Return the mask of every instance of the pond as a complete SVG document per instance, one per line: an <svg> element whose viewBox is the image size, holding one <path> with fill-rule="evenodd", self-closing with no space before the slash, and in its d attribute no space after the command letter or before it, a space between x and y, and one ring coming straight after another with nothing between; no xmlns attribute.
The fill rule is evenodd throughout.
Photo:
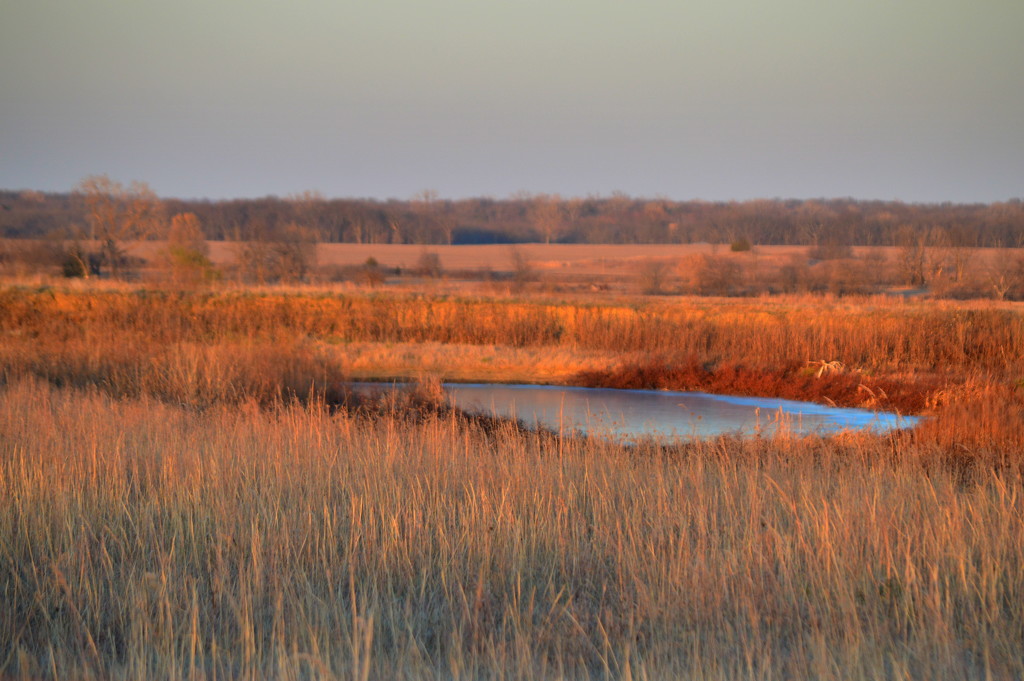
<svg viewBox="0 0 1024 681"><path fill-rule="evenodd" d="M530 426L538 425L557 432L577 431L625 440L648 436L659 439L711 437L728 433L744 435L771 435L781 430L795 435L832 433L847 430L883 433L895 429L912 427L919 421L916 417L858 409L830 407L813 403L771 398L726 396L703 393L654 390L629 390L510 384L465 384L447 383L443 387L451 403L466 412L518 419ZM392 384L352 384L358 391L379 390Z"/></svg>

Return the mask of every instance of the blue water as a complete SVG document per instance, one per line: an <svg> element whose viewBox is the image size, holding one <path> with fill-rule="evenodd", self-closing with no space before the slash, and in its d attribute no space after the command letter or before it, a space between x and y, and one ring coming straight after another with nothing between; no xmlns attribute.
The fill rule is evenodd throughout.
<svg viewBox="0 0 1024 681"><path fill-rule="evenodd" d="M830 407L812 403L770 398L739 397L690 392L602 389L530 385L488 384L444 384L444 390L453 404L467 412L519 419L528 425L539 425L558 432L575 431L624 439L650 436L658 439L709 437L727 433L743 435L771 435L781 431L796 435L834 433L847 430L882 432L915 426L918 418L858 409Z"/></svg>

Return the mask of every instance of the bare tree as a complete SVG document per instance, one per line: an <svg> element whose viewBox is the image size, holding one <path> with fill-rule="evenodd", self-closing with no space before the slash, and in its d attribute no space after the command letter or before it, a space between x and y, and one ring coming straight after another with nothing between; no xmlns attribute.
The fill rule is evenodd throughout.
<svg viewBox="0 0 1024 681"><path fill-rule="evenodd" d="M273 280L276 270L276 258L271 238L270 231L262 220L253 220L247 227L246 231L237 230L234 239L236 246L235 252L239 275L241 279L262 284Z"/></svg>
<svg viewBox="0 0 1024 681"><path fill-rule="evenodd" d="M276 245L278 260L278 278L285 281L298 282L308 280L317 263L317 250L320 239L320 231L314 227L292 222L285 226L279 233Z"/></svg>
<svg viewBox="0 0 1024 681"><path fill-rule="evenodd" d="M823 240L827 240L825 233L825 226L834 220L836 216L834 211L827 206L818 201L810 200L802 203L795 211L795 221L798 232L806 243L820 246ZM770 209L770 202L759 201L751 203L762 206L766 210Z"/></svg>
<svg viewBox="0 0 1024 681"><path fill-rule="evenodd" d="M443 269L439 253L423 250L419 257L414 272L419 275L434 278L438 278L443 274Z"/></svg>
<svg viewBox="0 0 1024 681"><path fill-rule="evenodd" d="M512 269L512 280L510 290L520 292L526 288L528 284L537 280L538 275L529 259L518 247L513 246L509 250Z"/></svg>
<svg viewBox="0 0 1024 681"><path fill-rule="evenodd" d="M942 247L944 251L943 258L950 266L950 274L954 282L959 284L964 281L973 258L977 244L977 237L962 229L951 228L946 230Z"/></svg>
<svg viewBox="0 0 1024 681"><path fill-rule="evenodd" d="M577 198L572 198L563 202L564 213L566 220L566 229L570 231L574 230L583 213L584 203L583 199Z"/></svg>
<svg viewBox="0 0 1024 681"><path fill-rule="evenodd" d="M99 245L102 260L110 269L112 275L118 276L123 268L125 260L124 242L155 236L163 227L163 205L156 195L145 183L133 182L128 188L104 175L88 176L76 186L75 193L83 197L86 205L89 230L88 239L94 245Z"/></svg>
<svg viewBox="0 0 1024 681"><path fill-rule="evenodd" d="M301 282L309 279L317 264L317 251L322 235L317 225L319 221L317 214L324 201L320 193L308 191L289 197L293 216L297 218L282 225L271 226L262 221L251 222L246 234L239 236L238 262L245 278L261 283L272 282Z"/></svg>
<svg viewBox="0 0 1024 681"><path fill-rule="evenodd" d="M898 247L898 258L900 270L906 283L912 286L923 286L926 282L926 275L927 253L926 249L927 239L926 235L905 224L898 229L895 235L896 246Z"/></svg>
<svg viewBox="0 0 1024 681"><path fill-rule="evenodd" d="M557 195L540 194L532 198L529 210L529 216L535 227L544 237L546 243L550 244L553 238L560 236L565 220L561 205L561 198Z"/></svg>
<svg viewBox="0 0 1024 681"><path fill-rule="evenodd" d="M909 241L910 247L909 252L914 254L911 260L918 263L921 271L933 289L940 291L963 282L973 252L963 235L941 226L935 226Z"/></svg>
<svg viewBox="0 0 1024 681"><path fill-rule="evenodd" d="M437 190L425 189L413 196L411 203L414 210L419 213L424 221L442 234L445 242L451 246L454 239L454 232L457 226L457 220L447 201L440 201Z"/></svg>
<svg viewBox="0 0 1024 681"><path fill-rule="evenodd" d="M312 225L316 224L320 208L324 204L325 199L321 192L314 190L307 190L294 194L289 195L285 198L292 204L293 210L298 221Z"/></svg>
<svg viewBox="0 0 1024 681"><path fill-rule="evenodd" d="M1000 253L995 256L995 260L988 266L986 273L986 280L997 300L1005 300L1013 294L1013 298L1018 294L1024 294L1024 256L1005 253Z"/></svg>
<svg viewBox="0 0 1024 681"><path fill-rule="evenodd" d="M308 280L317 263L317 249L321 236L317 229L293 222L276 229L269 228L262 222L252 223L247 233L237 235L238 246L236 255L243 278L260 283L283 282L296 282Z"/></svg>
<svg viewBox="0 0 1024 681"><path fill-rule="evenodd" d="M400 218L395 214L389 214L388 220L391 236L390 243L395 244L404 244L404 239L402 229L402 223Z"/></svg>
<svg viewBox="0 0 1024 681"><path fill-rule="evenodd" d="M665 293L665 289L671 274L671 267L669 262L659 259L649 259L641 263L638 272L638 281L641 292L647 295L660 295Z"/></svg>
<svg viewBox="0 0 1024 681"><path fill-rule="evenodd" d="M680 275L691 290L701 295L734 295L742 291L743 283L743 273L738 262L731 257L701 254L691 257L681 262L679 268Z"/></svg>

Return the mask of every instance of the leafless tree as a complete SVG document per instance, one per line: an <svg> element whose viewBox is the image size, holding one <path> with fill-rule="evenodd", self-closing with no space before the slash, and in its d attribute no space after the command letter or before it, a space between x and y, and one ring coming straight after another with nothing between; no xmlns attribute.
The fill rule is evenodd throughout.
<svg viewBox="0 0 1024 681"><path fill-rule="evenodd" d="M512 278L511 289L518 292L524 290L528 284L537 280L538 276L536 271L530 261L520 248L512 246L509 252L512 268Z"/></svg>
<svg viewBox="0 0 1024 681"><path fill-rule="evenodd" d="M102 260L110 269L113 276L120 275L125 259L124 242L156 236L164 227L163 206L156 194L145 183L135 182L126 187L104 175L95 175L84 178L76 187L75 193L83 198L87 209L88 239L94 245L99 245Z"/></svg>
<svg viewBox="0 0 1024 681"><path fill-rule="evenodd" d="M743 272L735 259L729 256L703 255L698 255L687 259L680 264L679 271L684 280L693 291L701 295L733 295L740 292L743 286Z"/></svg>
<svg viewBox="0 0 1024 681"><path fill-rule="evenodd" d="M986 280L994 295L997 299L1002 300L1012 296L1024 295L1024 256L1017 254L999 253L986 270Z"/></svg>
<svg viewBox="0 0 1024 681"><path fill-rule="evenodd" d="M912 286L922 286L926 284L927 246L927 238L925 234L906 225L897 230L895 237L896 245L898 249L898 258L900 270L906 283Z"/></svg>
<svg viewBox="0 0 1024 681"><path fill-rule="evenodd" d="M301 282L309 279L317 264L317 250L321 237L318 213L324 205L324 199L319 192L308 191L289 196L287 200L291 205L291 215L296 218L282 225L269 227L264 223L257 223L240 239L239 262L247 278L260 282L278 281L283 282Z"/></svg>
<svg viewBox="0 0 1024 681"><path fill-rule="evenodd" d="M420 255L416 263L415 273L419 275L434 278L441 277L443 270L440 257L436 252L424 250Z"/></svg>
<svg viewBox="0 0 1024 681"><path fill-rule="evenodd" d="M308 280L317 263L317 249L320 238L319 230L293 222L273 231L261 224L236 238L238 242L237 259L244 278L260 283L277 282L299 282Z"/></svg>
<svg viewBox="0 0 1024 681"><path fill-rule="evenodd" d="M561 233L565 220L561 205L561 198L557 195L540 194L532 198L529 210L530 218L538 232L543 235L546 243L551 243L552 239L556 239Z"/></svg>
<svg viewBox="0 0 1024 681"><path fill-rule="evenodd" d="M432 226L443 236L445 244L451 245L454 240L454 232L457 226L457 218L446 201L440 201L437 190L427 189L416 194L412 199L412 205L423 221Z"/></svg>
<svg viewBox="0 0 1024 681"><path fill-rule="evenodd" d="M647 295L660 295L665 293L666 286L670 277L671 269L670 265L667 261L659 259L650 259L640 264L638 275L638 281L641 292Z"/></svg>
<svg viewBox="0 0 1024 681"><path fill-rule="evenodd" d="M280 232L276 244L279 267L278 279L291 282L298 282L307 281L317 264L317 249L320 238L320 233L315 227L294 223L287 224Z"/></svg>
<svg viewBox="0 0 1024 681"><path fill-rule="evenodd" d="M571 198L563 202L563 208L566 221L565 228L570 231L573 230L580 219L583 212L584 204L583 199L577 198Z"/></svg>

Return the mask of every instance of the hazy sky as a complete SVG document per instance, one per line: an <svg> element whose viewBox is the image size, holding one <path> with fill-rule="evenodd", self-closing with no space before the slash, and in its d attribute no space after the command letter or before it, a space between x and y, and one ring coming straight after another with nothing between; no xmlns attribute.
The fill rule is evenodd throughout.
<svg viewBox="0 0 1024 681"><path fill-rule="evenodd" d="M713 199L847 197L918 201L991 201L1024 196L1024 3L1020 0L632 0L376 0L363 2L282 0L0 0L0 188L66 191L88 174L106 173L118 181L145 180L162 196L227 198L318 190L327 196L406 197L429 188L444 197L505 196L521 190L579 196L623 191L631 195Z"/></svg>

